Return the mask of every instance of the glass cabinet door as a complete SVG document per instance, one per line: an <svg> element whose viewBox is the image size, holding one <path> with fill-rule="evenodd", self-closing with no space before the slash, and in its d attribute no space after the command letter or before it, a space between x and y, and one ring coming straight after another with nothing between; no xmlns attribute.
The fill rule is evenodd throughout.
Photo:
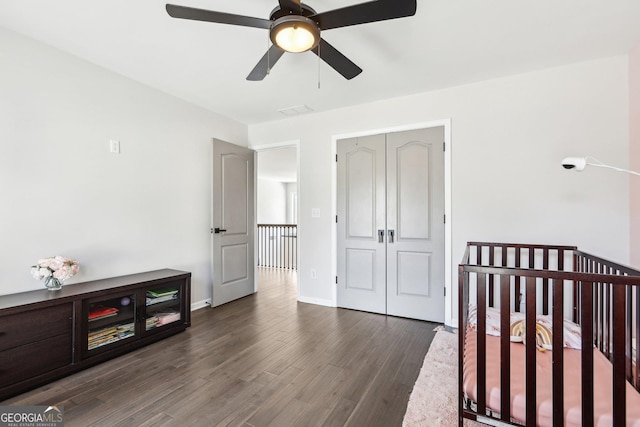
<svg viewBox="0 0 640 427"><path fill-rule="evenodd" d="M88 303L88 308L86 312L88 329L87 338L87 350L89 351L136 336L135 335L136 313L136 294L128 294L91 302Z"/></svg>
<svg viewBox="0 0 640 427"><path fill-rule="evenodd" d="M145 326L145 331L152 331L162 327L181 320L181 297L182 289L181 284L179 282L164 284L157 287L146 289L145 311L146 315Z"/></svg>

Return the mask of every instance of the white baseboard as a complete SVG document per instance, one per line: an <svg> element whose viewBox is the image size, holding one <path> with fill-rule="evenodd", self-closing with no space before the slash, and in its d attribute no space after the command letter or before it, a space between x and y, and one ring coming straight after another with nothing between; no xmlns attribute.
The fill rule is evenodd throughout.
<svg viewBox="0 0 640 427"><path fill-rule="evenodd" d="M298 297L298 301L300 302L313 304L331 307L336 307L335 303L334 302L330 300L313 298L303 297Z"/></svg>
<svg viewBox="0 0 640 427"><path fill-rule="evenodd" d="M208 299L196 302L195 302L191 304L191 311L195 311L201 309L201 308L210 307L211 305L211 299Z"/></svg>
<svg viewBox="0 0 640 427"><path fill-rule="evenodd" d="M445 326L448 326L453 328L456 329L458 328L458 319L457 315L449 318L447 322L447 320L444 321Z"/></svg>
<svg viewBox="0 0 640 427"><path fill-rule="evenodd" d="M336 305L330 300L321 299L304 297L299 297L298 300L300 302L313 304L331 307L336 307ZM191 311L195 311L203 308L211 306L211 299L208 299L196 302L191 304Z"/></svg>

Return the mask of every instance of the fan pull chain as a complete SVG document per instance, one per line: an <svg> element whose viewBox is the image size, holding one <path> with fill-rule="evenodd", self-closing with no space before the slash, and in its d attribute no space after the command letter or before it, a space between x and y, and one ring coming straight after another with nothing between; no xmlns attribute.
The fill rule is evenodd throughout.
<svg viewBox="0 0 640 427"><path fill-rule="evenodd" d="M320 45L319 42L317 46L318 52L318 88L319 90L321 86L320 81L321 60L321 59Z"/></svg>
<svg viewBox="0 0 640 427"><path fill-rule="evenodd" d="M266 74L269 75L270 73L270 39L271 38L267 37L267 67Z"/></svg>

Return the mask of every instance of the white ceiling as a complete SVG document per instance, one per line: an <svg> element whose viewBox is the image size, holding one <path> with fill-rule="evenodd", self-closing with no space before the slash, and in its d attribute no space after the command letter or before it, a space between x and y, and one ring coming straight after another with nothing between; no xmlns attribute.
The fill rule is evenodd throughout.
<svg viewBox="0 0 640 427"><path fill-rule="evenodd" d="M365 71L349 82L311 53L285 54L263 82L251 82L244 79L268 48L268 30L169 18L165 10L165 0L1 0L0 5L0 25L78 56L99 65L213 111L247 124L285 118L276 110L305 104L315 111L323 111L382 99L438 89L558 65L627 53L640 41L640 0L418 0L417 14L413 17L324 31L322 36ZM265 18L277 4L277 0L169 0L176 4ZM363 0L309 0L309 5L319 12L358 3Z"/></svg>

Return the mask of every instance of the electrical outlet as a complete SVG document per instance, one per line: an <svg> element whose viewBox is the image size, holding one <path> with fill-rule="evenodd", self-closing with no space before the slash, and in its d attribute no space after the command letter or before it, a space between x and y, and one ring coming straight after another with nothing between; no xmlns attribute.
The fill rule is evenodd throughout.
<svg viewBox="0 0 640 427"><path fill-rule="evenodd" d="M316 269L312 269L310 270L311 276L312 279L317 279L317 271Z"/></svg>

